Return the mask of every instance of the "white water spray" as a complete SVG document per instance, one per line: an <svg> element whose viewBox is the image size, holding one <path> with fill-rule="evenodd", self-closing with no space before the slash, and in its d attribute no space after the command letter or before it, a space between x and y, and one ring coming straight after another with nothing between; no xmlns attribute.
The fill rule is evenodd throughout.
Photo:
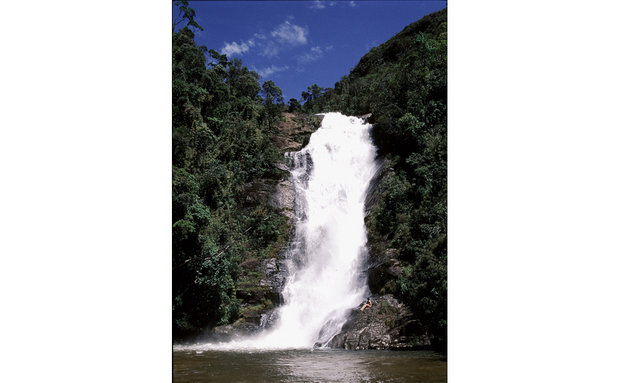
<svg viewBox="0 0 620 383"><path fill-rule="evenodd" d="M346 321L351 309L356 308L364 300L367 293L367 279L363 271L366 254L366 232L364 222L364 203L368 187L377 170L375 159L376 152L370 137L370 126L358 118L345 116L339 113L326 113L320 128L312 135L307 146L299 152L287 153L295 190L295 236L287 256L289 273L283 293L284 303L276 312L277 320L272 328L253 337L227 343L183 346L177 348L224 349L278 349L311 348L317 343L324 345L339 332Z"/></svg>

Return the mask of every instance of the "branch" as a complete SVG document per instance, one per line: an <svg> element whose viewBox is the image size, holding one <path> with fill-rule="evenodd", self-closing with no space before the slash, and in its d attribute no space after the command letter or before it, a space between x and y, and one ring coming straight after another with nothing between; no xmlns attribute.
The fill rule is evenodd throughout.
<svg viewBox="0 0 620 383"><path fill-rule="evenodd" d="M174 29L179 23L183 21L183 18L181 14L181 11L180 8L178 14L176 18L173 22L173 32L174 30Z"/></svg>

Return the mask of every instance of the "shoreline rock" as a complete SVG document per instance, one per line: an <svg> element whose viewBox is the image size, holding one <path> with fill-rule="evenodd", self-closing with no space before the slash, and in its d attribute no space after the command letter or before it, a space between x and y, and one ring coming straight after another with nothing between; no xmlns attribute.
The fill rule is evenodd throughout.
<svg viewBox="0 0 620 383"><path fill-rule="evenodd" d="M423 330L419 321L415 319L413 314L405 305L394 298L390 293L373 299L373 306L362 312L358 309L352 310L350 317L343 327L342 331L328 342L327 347L342 348L346 350L366 350L370 349L385 350L413 350L430 348L431 342L428 336Z"/></svg>

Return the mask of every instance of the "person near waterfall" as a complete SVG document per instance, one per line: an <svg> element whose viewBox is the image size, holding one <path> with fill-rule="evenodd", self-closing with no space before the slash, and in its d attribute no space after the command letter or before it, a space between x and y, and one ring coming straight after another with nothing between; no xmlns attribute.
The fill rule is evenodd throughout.
<svg viewBox="0 0 620 383"><path fill-rule="evenodd" d="M367 302L364 303L360 310L360 311L364 311L367 308L371 308L372 306L372 302L370 297L369 296Z"/></svg>

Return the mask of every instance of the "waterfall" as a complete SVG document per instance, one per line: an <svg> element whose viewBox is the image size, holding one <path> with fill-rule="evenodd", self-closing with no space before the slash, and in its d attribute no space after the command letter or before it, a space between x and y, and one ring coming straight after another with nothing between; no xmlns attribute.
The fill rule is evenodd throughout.
<svg viewBox="0 0 620 383"><path fill-rule="evenodd" d="M371 141L370 130L371 126L359 118L346 116L339 113L326 113L321 127L311 135L308 145L300 151L286 154L295 189L295 213L294 217L295 233L287 254L288 276L283 292L284 304L275 311L277 319L271 328L251 338L212 346L217 349L269 349L312 348L316 343L324 344L340 332L351 311L364 301L368 292L364 263L366 258L366 233L364 221L364 203L368 187L378 167L375 161L376 150Z"/></svg>
<svg viewBox="0 0 620 383"><path fill-rule="evenodd" d="M286 154L291 161L296 198L295 215L295 237L288 255L289 276L283 292L284 304L278 311L279 317L274 329L260 340L267 347L312 347L316 342L324 344L340 331L351 310L363 301L367 292L367 281L363 272L366 248L366 232L364 222L364 201L369 184L377 169L375 162L376 152L370 137L370 126L358 118L345 116L338 113L327 113L324 118L321 126L311 137L307 146L299 152Z"/></svg>

